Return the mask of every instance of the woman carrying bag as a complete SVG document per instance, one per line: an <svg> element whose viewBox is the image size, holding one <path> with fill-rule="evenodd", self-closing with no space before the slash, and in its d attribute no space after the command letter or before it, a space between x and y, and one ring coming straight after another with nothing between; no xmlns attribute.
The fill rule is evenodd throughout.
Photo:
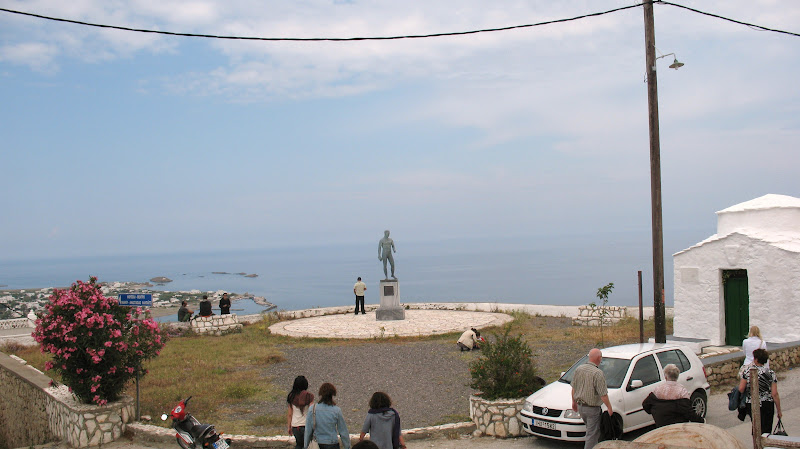
<svg viewBox="0 0 800 449"><path fill-rule="evenodd" d="M768 354L766 350L762 349L756 349L753 354L754 358L753 364L757 369L758 378L757 382L758 388L758 394L760 405L761 427L764 432L769 432L772 428L775 411L780 421L782 415L780 399L777 388L777 377L774 371L765 366L768 361ZM742 375L738 390L745 395L745 413L750 416L752 421L751 399L749 383L750 381L750 371L748 368Z"/></svg>
<svg viewBox="0 0 800 449"><path fill-rule="evenodd" d="M341 410L332 399L336 394L336 388L330 383L323 383L319 389L319 401L310 407L307 413L304 442L307 449L313 437L320 449L340 449L339 438L344 449L350 449L350 436Z"/></svg>

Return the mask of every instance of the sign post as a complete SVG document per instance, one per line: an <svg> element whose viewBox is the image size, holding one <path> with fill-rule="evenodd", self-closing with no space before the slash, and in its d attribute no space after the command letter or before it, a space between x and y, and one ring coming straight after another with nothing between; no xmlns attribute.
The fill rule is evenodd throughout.
<svg viewBox="0 0 800 449"><path fill-rule="evenodd" d="M152 307L152 294L148 293L146 294L140 293L138 294L119 294L118 299L120 305L125 306L141 306Z"/></svg>
<svg viewBox="0 0 800 449"><path fill-rule="evenodd" d="M136 293L134 294L119 294L118 299L120 305L125 306L131 306L142 307L140 306L152 307L152 294L148 293ZM139 389L140 371L140 367L137 366L136 371L136 377L135 381L136 385L136 399L135 410L136 420L140 421L140 393Z"/></svg>

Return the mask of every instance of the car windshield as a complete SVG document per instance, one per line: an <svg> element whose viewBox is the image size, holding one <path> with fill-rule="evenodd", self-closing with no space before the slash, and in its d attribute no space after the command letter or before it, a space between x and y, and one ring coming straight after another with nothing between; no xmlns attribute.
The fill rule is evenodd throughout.
<svg viewBox="0 0 800 449"><path fill-rule="evenodd" d="M604 357L601 362L600 369L604 374L608 388L620 388L623 382L631 361L627 359L608 358ZM575 370L588 361L588 354L572 366L558 381L571 384Z"/></svg>

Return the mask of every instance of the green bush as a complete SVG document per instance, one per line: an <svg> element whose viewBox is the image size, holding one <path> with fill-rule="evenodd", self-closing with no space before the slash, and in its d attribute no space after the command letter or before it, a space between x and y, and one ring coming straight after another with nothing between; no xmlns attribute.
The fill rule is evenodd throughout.
<svg viewBox="0 0 800 449"><path fill-rule="evenodd" d="M525 397L542 387L542 379L536 375L535 369L532 359L532 350L522 336L510 336L511 326L506 324L503 334L493 334L494 339L489 339L481 345L482 356L470 363L471 387L481 392L484 399L491 400L502 398L516 398Z"/></svg>

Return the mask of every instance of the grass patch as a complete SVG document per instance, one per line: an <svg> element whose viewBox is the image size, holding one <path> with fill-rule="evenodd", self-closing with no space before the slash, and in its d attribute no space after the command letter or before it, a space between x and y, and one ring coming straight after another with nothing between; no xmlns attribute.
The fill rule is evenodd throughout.
<svg viewBox="0 0 800 449"><path fill-rule="evenodd" d="M269 415L261 415L254 418L250 420L249 424L254 427L265 427L269 428L278 427L286 427L287 423L287 419L286 415L282 414L279 415L275 414Z"/></svg>
<svg viewBox="0 0 800 449"><path fill-rule="evenodd" d="M295 338L269 334L268 326L282 318L277 314L243 327L242 332L219 337L189 334L170 338L159 357L147 362L145 368L150 371L140 382L141 411L143 415L159 416L170 411L179 400L194 395L188 409L203 422L210 421L227 433L266 435L285 434L286 414L264 414L263 401L282 401L286 394L286 384L274 385L264 377L264 370L270 365L284 361L284 351L291 351L296 348L349 346L375 344L372 340L353 340L322 338ZM514 319L512 333L523 335L534 351L537 374L549 382L554 380L577 359L576 354L599 345L600 331L598 327L572 326L570 318L533 316L523 312L510 312ZM628 318L604 328L606 346L639 342L639 328L637 319ZM17 355L41 371L51 356L40 352L38 346L28 347L6 343L0 349L5 353ZM440 335L403 337L388 336L379 340L380 344L401 344L420 341L435 341L454 345L461 332ZM468 415L447 414L437 420L436 424L469 421ZM645 338L654 336L654 322L645 321ZM447 356L460 357L474 357L481 353L460 353L455 350ZM131 383L124 393L135 397L135 383ZM500 328L489 328L481 331L488 337ZM672 332L672 319L667 319L667 333ZM166 426L170 424L155 420L153 424ZM61 379L48 372L57 382Z"/></svg>
<svg viewBox="0 0 800 449"><path fill-rule="evenodd" d="M225 387L222 393L224 398L239 400L244 399L250 398L261 392L261 389L251 385L234 384L236 385L230 385Z"/></svg>
<svg viewBox="0 0 800 449"><path fill-rule="evenodd" d="M447 414L449 415L444 415L441 419L433 424L434 426L448 424L452 423L467 422L471 421L470 416L465 414Z"/></svg>

